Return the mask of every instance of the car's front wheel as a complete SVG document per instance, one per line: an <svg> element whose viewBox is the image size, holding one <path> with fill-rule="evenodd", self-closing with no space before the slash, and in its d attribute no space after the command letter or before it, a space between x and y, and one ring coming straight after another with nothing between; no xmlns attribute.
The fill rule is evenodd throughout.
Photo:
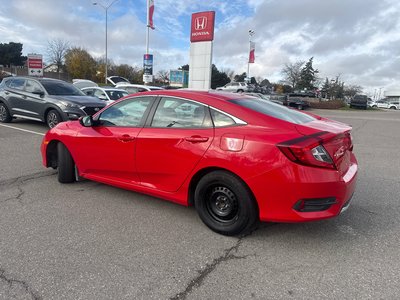
<svg viewBox="0 0 400 300"><path fill-rule="evenodd" d="M66 147L63 143L59 142L57 145L57 157L58 177L58 181L61 183L71 183L75 181L75 164L73 159L70 153Z"/></svg>
<svg viewBox="0 0 400 300"><path fill-rule="evenodd" d="M12 118L12 116L10 114L8 109L5 104L0 102L0 122L7 123L11 122Z"/></svg>
<svg viewBox="0 0 400 300"><path fill-rule="evenodd" d="M252 230L258 222L258 210L254 199L248 188L244 182L234 175L225 171L215 171L204 176L199 182L195 191L195 206L198 213L203 222L211 229L216 232L225 235L233 235L244 234Z"/></svg>
<svg viewBox="0 0 400 300"><path fill-rule="evenodd" d="M49 128L53 128L54 127L59 123L63 120L62 119L60 115L56 110L52 109L47 114L46 118L46 122Z"/></svg>

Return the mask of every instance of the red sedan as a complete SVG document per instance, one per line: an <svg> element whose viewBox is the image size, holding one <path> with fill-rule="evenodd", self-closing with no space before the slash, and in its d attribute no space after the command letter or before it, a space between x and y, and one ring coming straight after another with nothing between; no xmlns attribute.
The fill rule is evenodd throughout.
<svg viewBox="0 0 400 300"><path fill-rule="evenodd" d="M58 180L62 183L72 183L81 177L115 186L148 194L188 206L194 205L202 221L211 229L224 235L234 235L252 230L259 221L294 222L317 220L335 217L347 208L356 186L357 162L352 150L351 127L341 123L298 111L261 99L233 93L161 90L132 95L114 103L93 116L86 116L77 121L62 122L45 134L41 149L44 167L58 168Z"/></svg>

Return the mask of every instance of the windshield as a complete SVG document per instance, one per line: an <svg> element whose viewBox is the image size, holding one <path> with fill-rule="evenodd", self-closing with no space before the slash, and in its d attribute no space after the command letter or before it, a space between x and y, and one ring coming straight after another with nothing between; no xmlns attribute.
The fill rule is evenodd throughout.
<svg viewBox="0 0 400 300"><path fill-rule="evenodd" d="M263 114L269 116L273 117L289 122L296 124L302 124L310 122L316 120L315 118L306 114L300 112L269 101L258 98L248 98L244 99L234 99L229 101L240 106L245 107Z"/></svg>
<svg viewBox="0 0 400 300"><path fill-rule="evenodd" d="M83 92L71 84L61 81L53 81L47 80L49 81L40 81L43 86L49 95L72 96L86 96Z"/></svg>
<svg viewBox="0 0 400 300"><path fill-rule="evenodd" d="M128 95L128 92L124 91L116 90L107 90L106 92L110 99L113 100L117 100Z"/></svg>

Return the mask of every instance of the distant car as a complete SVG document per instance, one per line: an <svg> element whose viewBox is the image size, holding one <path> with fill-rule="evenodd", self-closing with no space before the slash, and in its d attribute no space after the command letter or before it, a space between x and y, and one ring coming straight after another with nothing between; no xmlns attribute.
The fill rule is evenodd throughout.
<svg viewBox="0 0 400 300"><path fill-rule="evenodd" d="M119 76L109 76L108 78L107 76L107 81L113 85L113 86L117 86L115 85L122 83L130 84L129 80L123 77Z"/></svg>
<svg viewBox="0 0 400 300"><path fill-rule="evenodd" d="M106 102L107 105L110 104L116 100L117 100L130 94L126 91L127 90L110 87L89 87L87 88L83 88L82 90L86 95L90 96L94 96Z"/></svg>
<svg viewBox="0 0 400 300"><path fill-rule="evenodd" d="M251 92L247 93L244 93L244 94L252 96L265 100L273 102L280 105L283 105L283 102L278 100L272 99L270 95L266 95L261 93Z"/></svg>
<svg viewBox="0 0 400 300"><path fill-rule="evenodd" d="M90 80L84 79L73 79L72 82L73 85L80 89L87 87L97 87L98 85L98 84Z"/></svg>
<svg viewBox="0 0 400 300"><path fill-rule="evenodd" d="M12 77L4 78L0 85L0 122L6 123L11 122L13 118L21 118L45 122L49 128L52 128L62 121L75 120L82 116L91 115L102 109L107 104L95 97L86 96L82 91L70 83L65 82L61 80L45 78L19 77Z"/></svg>
<svg viewBox="0 0 400 300"><path fill-rule="evenodd" d="M303 110L309 108L310 106L308 102L303 99L299 97L288 97L283 101L283 105L295 108L299 110Z"/></svg>
<svg viewBox="0 0 400 300"><path fill-rule="evenodd" d="M247 83L243 82L231 82L221 87L217 87L216 90L218 91L237 92L251 92L252 90L252 89Z"/></svg>
<svg viewBox="0 0 400 300"><path fill-rule="evenodd" d="M120 83L115 86L115 87L120 89L124 89L126 91L130 94L134 94L134 93L150 91L157 90L163 90L163 88L161 87L144 85L134 84L130 84Z"/></svg>
<svg viewBox="0 0 400 300"><path fill-rule="evenodd" d="M395 109L399 109L399 100L392 99L388 98L386 98L376 101L370 103L369 106L375 108L382 108Z"/></svg>
<svg viewBox="0 0 400 300"><path fill-rule="evenodd" d="M350 108L354 108L367 109L368 105L368 97L365 95L356 95L351 99L350 104Z"/></svg>
<svg viewBox="0 0 400 300"><path fill-rule="evenodd" d="M313 116L272 103L236 93L204 92L185 90L163 90L131 95L110 105L95 115L60 124L46 133L41 148L43 166L58 169L58 182L71 183L80 177L166 199L187 206L193 205L204 223L214 231L227 235L236 235L252 231L259 221L288 222L302 222L332 218L347 210L356 187L357 163L353 150L350 126L329 119Z"/></svg>

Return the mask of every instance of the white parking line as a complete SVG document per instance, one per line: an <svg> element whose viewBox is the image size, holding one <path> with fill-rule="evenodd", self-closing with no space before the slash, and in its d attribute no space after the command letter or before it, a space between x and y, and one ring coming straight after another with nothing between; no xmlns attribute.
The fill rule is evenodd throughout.
<svg viewBox="0 0 400 300"><path fill-rule="evenodd" d="M0 125L1 126L9 128L14 129L21 131L35 134L43 136L46 134L38 132L37 132L29 130L23 129L17 127L1 124Z"/></svg>

